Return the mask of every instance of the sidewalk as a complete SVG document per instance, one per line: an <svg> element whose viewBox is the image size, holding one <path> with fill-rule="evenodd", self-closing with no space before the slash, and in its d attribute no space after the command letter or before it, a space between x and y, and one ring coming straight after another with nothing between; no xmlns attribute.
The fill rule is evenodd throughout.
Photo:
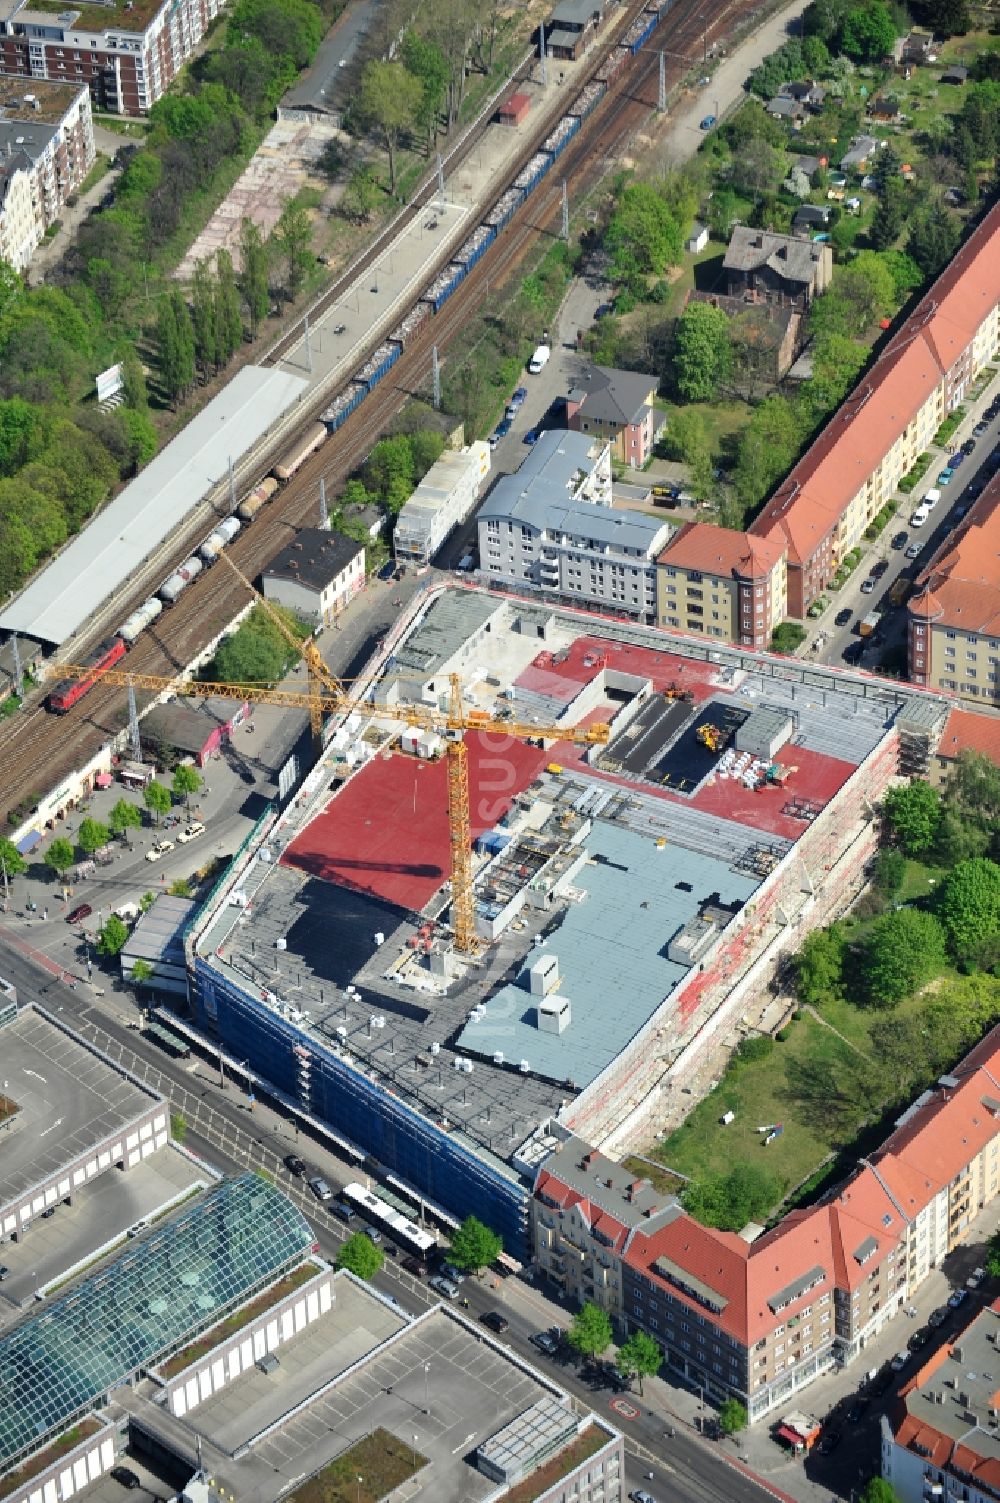
<svg viewBox="0 0 1000 1503"><path fill-rule="evenodd" d="M97 152L111 159L111 165L97 183L84 194L79 194L73 206L64 205L59 215L60 229L51 239L43 240L32 256L26 274L29 285L34 286L44 283L46 274L58 264L69 248L78 230L89 214L113 188L123 169L115 165L116 155L129 141L95 125L94 135Z"/></svg>

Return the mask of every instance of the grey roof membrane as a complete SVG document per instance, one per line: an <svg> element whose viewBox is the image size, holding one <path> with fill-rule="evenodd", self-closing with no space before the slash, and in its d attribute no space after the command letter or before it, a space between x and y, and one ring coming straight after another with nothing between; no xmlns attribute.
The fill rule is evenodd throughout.
<svg viewBox="0 0 1000 1503"><path fill-rule="evenodd" d="M489 1056L501 1050L507 1060L527 1060L533 1072L555 1080L572 1080L579 1089L595 1079L646 1022L655 1008L691 970L666 958L667 942L697 913L700 903L717 892L724 901L748 899L758 884L754 878L733 873L728 864L707 855L658 847L637 833L597 823L585 842L592 859L573 884L587 893L586 899L569 907L559 929L528 957L528 963L546 951L558 955L562 980L557 992L571 1001L571 1022L562 1034L541 1032L536 1025L535 999L528 994L527 969L485 1003L484 1015L464 1028L457 1041L460 1048Z"/></svg>
<svg viewBox="0 0 1000 1503"><path fill-rule="evenodd" d="M281 371L249 366L238 372L217 397L189 423L124 491L100 512L80 534L0 614L0 631L21 632L60 647L117 591L124 590L148 558L206 497L216 483L226 475L230 458L236 463L281 415L298 400L309 384L304 378Z"/></svg>

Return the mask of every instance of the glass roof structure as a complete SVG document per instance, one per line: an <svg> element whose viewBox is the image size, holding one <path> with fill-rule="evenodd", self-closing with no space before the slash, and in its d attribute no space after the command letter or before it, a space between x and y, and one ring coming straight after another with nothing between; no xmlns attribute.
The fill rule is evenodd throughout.
<svg viewBox="0 0 1000 1503"><path fill-rule="evenodd" d="M252 1172L221 1184L139 1241L108 1267L0 1338L0 1473L110 1391L187 1340L302 1260L313 1247L314 1234L303 1216L276 1188Z"/></svg>

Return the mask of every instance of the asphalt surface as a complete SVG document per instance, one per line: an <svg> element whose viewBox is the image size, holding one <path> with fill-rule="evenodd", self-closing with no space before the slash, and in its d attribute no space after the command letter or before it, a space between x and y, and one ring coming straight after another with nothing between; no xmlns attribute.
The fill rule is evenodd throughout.
<svg viewBox="0 0 1000 1503"><path fill-rule="evenodd" d="M841 590L829 596L830 605L820 618L810 625L810 636L799 655L835 665L856 658L856 666L877 669L884 653L906 645L907 607L891 605L890 589L902 575L913 580L924 568L972 503L969 488L984 485L991 471L985 466L1000 438L1000 417L961 464L923 527L915 530L909 520L926 491L936 487L936 477L950 462L946 451L933 448L934 461L913 493L902 501L895 516L875 543L864 544L866 555ZM997 390L995 382L979 399L950 441L959 448L970 437L981 412L989 405ZM873 609L885 613L873 638L861 639L857 623ZM872 592L863 593L861 587L875 566L885 566ZM918 543L921 551L916 559L906 559L905 548ZM849 620L838 627L835 620L843 612L849 612ZM905 539L897 548L893 540L905 533Z"/></svg>

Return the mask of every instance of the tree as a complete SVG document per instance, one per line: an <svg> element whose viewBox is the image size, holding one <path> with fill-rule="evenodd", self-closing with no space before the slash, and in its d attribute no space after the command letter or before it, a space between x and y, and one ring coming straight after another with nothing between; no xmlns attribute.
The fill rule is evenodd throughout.
<svg viewBox="0 0 1000 1503"><path fill-rule="evenodd" d="M883 191L879 193L877 203L869 229L869 237L875 251L885 251L894 245L906 222L907 192L903 179L897 176L888 180Z"/></svg>
<svg viewBox="0 0 1000 1503"><path fill-rule="evenodd" d="M799 450L800 434L796 411L786 397L774 393L756 408L739 441L733 479L737 496L743 507L750 508L760 503L780 477L790 468Z"/></svg>
<svg viewBox="0 0 1000 1503"><path fill-rule="evenodd" d="M868 1000L875 1006L893 1006L940 973L946 961L945 929L933 914L905 907L880 917L873 926L861 956L861 983Z"/></svg>
<svg viewBox="0 0 1000 1503"><path fill-rule="evenodd" d="M220 643L209 670L214 681L240 684L259 682L271 683L280 681L294 655L287 642L267 613L256 606L234 635ZM291 630L305 636L302 624L289 612L282 612Z"/></svg>
<svg viewBox="0 0 1000 1503"><path fill-rule="evenodd" d="M288 59L296 71L300 71L311 62L322 40L324 23L319 7L307 0L237 0L230 14L229 31L231 36L256 38L267 56Z"/></svg>
<svg viewBox="0 0 1000 1503"><path fill-rule="evenodd" d="M155 824L159 824L160 818L170 810L172 806L171 794L166 787L154 779L143 790L144 803L148 811L153 815Z"/></svg>
<svg viewBox="0 0 1000 1503"><path fill-rule="evenodd" d="M860 1494L859 1503L902 1503L899 1495L889 1482L880 1477L871 1477Z"/></svg>
<svg viewBox="0 0 1000 1503"><path fill-rule="evenodd" d="M285 205L274 231L272 241L277 259L284 264L284 290L289 301L294 301L301 289L309 266L313 259L310 248L312 235L312 229L307 212L304 207L291 201Z"/></svg>
<svg viewBox="0 0 1000 1503"><path fill-rule="evenodd" d="M747 142L733 162L730 172L731 181L736 190L752 198L757 198L774 190L781 179L784 163L776 149L764 140L757 139Z"/></svg>
<svg viewBox="0 0 1000 1503"><path fill-rule="evenodd" d="M370 1281L381 1271L384 1261L383 1251L363 1232L357 1232L348 1238L337 1253L336 1268L349 1270L362 1280Z"/></svg>
<svg viewBox="0 0 1000 1503"><path fill-rule="evenodd" d="M896 37L896 28L888 6L881 0L872 0L868 5L850 11L844 16L840 36L840 50L854 60L861 63L877 62L892 53Z"/></svg>
<svg viewBox="0 0 1000 1503"><path fill-rule="evenodd" d="M684 1208L699 1222L723 1230L738 1231L750 1221L765 1220L781 1197L785 1187L778 1177L752 1164L737 1164L724 1175L709 1175L691 1182L683 1196Z"/></svg>
<svg viewBox="0 0 1000 1503"><path fill-rule="evenodd" d="M807 1005L820 1006L839 997L842 992L846 942L842 926L835 923L826 928L814 930L805 938L795 959L795 987L798 998Z"/></svg>
<svg viewBox="0 0 1000 1503"><path fill-rule="evenodd" d="M215 318L216 324L217 346L221 364L227 364L243 342L244 336L240 295L232 259L228 251L220 249L216 258Z"/></svg>
<svg viewBox="0 0 1000 1503"><path fill-rule="evenodd" d="M806 629L798 622L791 620L784 620L777 625L772 632L770 647L773 652L781 654L792 654L800 647L805 640L807 635Z"/></svg>
<svg viewBox="0 0 1000 1503"><path fill-rule="evenodd" d="M193 384L195 375L195 336L188 307L179 289L175 288L160 300L157 330L161 379L167 396L175 403L183 397Z"/></svg>
<svg viewBox="0 0 1000 1503"><path fill-rule="evenodd" d="M591 1302L586 1302L574 1317L566 1336L567 1343L583 1358L595 1358L601 1355L612 1342L613 1334L610 1318L603 1309Z"/></svg>
<svg viewBox="0 0 1000 1503"><path fill-rule="evenodd" d="M961 237L961 223L952 216L943 204L936 203L927 210L913 217L906 249L926 278L934 277L949 262L956 250Z"/></svg>
<svg viewBox="0 0 1000 1503"><path fill-rule="evenodd" d="M487 1226L471 1214L463 1222L453 1237L450 1252L451 1260L460 1268L468 1272L478 1272L495 1261L502 1251L502 1239Z"/></svg>
<svg viewBox="0 0 1000 1503"><path fill-rule="evenodd" d="M655 1375L659 1370L663 1360L662 1348L643 1330L636 1330L619 1348L617 1362L619 1372L626 1377L639 1376L640 1396L643 1392L643 1377Z"/></svg>
<svg viewBox="0 0 1000 1503"><path fill-rule="evenodd" d="M54 876L63 876L70 868L74 864L75 854L73 843L64 837L56 837L51 843L43 859L45 864L52 872Z"/></svg>
<svg viewBox="0 0 1000 1503"><path fill-rule="evenodd" d="M712 235L716 240L728 242L734 228L739 222L744 209L743 200L732 190L721 186L712 195L708 208L708 225Z"/></svg>
<svg viewBox="0 0 1000 1503"><path fill-rule="evenodd" d="M82 820L78 833L78 843L81 849L87 856L91 856L94 852L109 843L111 836L109 825L88 817Z"/></svg>
<svg viewBox="0 0 1000 1503"><path fill-rule="evenodd" d="M0 839L0 883L6 877L8 883L12 877L18 877L28 869L28 864L12 840L3 835Z"/></svg>
<svg viewBox="0 0 1000 1503"><path fill-rule="evenodd" d="M142 821L141 813L136 805L124 799L119 799L109 812L108 821L109 827L114 834L120 837L124 836L129 829L141 827Z"/></svg>
<svg viewBox="0 0 1000 1503"><path fill-rule="evenodd" d="M185 878L177 878L170 883L167 891L171 896L189 899L193 897L194 891L191 882Z"/></svg>
<svg viewBox="0 0 1000 1503"><path fill-rule="evenodd" d="M924 781L915 778L911 783L890 788L883 798L882 813L889 825L894 840L906 856L918 856L930 849L934 842L941 818L941 803L939 791Z"/></svg>
<svg viewBox="0 0 1000 1503"><path fill-rule="evenodd" d="M673 369L677 391L684 400L692 402L710 400L718 395L721 388L732 376L733 356L729 335L729 318L722 309L707 303L691 302L677 321L674 340Z"/></svg>
<svg viewBox="0 0 1000 1503"><path fill-rule="evenodd" d="M198 792L202 785L203 780L197 769L189 765L183 764L176 768L172 782L172 792L175 798L184 798L186 808L190 810L190 796Z"/></svg>
<svg viewBox="0 0 1000 1503"><path fill-rule="evenodd" d="M238 286L247 310L251 341L257 338L261 323L267 314L269 305L268 253L258 227L251 219L245 218L241 221L239 258L240 268Z"/></svg>
<svg viewBox="0 0 1000 1503"><path fill-rule="evenodd" d="M992 1278L1000 1278L1000 1231L992 1235L988 1241L985 1262L988 1275Z"/></svg>
<svg viewBox="0 0 1000 1503"><path fill-rule="evenodd" d="M719 1427L724 1435L731 1436L746 1428L748 1421L748 1414L744 1405L738 1399L730 1398L722 1402L718 1412L718 1421Z"/></svg>
<svg viewBox="0 0 1000 1503"><path fill-rule="evenodd" d="M666 267L679 264L683 245L682 229L654 187L644 183L630 183L621 192L605 233L604 245L611 258L611 274L615 281L627 284L635 275L661 274Z"/></svg>
<svg viewBox="0 0 1000 1503"><path fill-rule="evenodd" d="M153 905L156 900L156 894L151 891L147 891L141 897L139 901L139 908L141 913L147 912Z"/></svg>
<svg viewBox="0 0 1000 1503"><path fill-rule="evenodd" d="M938 895L938 913L946 928L952 952L961 960L971 960L985 940L1000 934L1000 865L984 856L959 862L948 874L943 883Z"/></svg>
<svg viewBox="0 0 1000 1503"><path fill-rule="evenodd" d="M367 223L371 217L379 192L377 179L369 166L362 163L356 166L351 173L342 198L344 213L361 223Z"/></svg>
<svg viewBox="0 0 1000 1503"><path fill-rule="evenodd" d="M712 479L712 456L705 419L700 412L679 410L670 413L665 441L673 457L688 465L690 472L690 488L697 499L704 500L709 496Z"/></svg>
<svg viewBox="0 0 1000 1503"><path fill-rule="evenodd" d="M192 321L196 361L206 379L211 372L218 370L220 363L217 330L215 281L210 260L202 259L196 265L192 285Z"/></svg>
<svg viewBox="0 0 1000 1503"><path fill-rule="evenodd" d="M421 36L411 28L404 36L401 52L403 62L410 73L420 81L422 95L415 117L415 124L426 131L428 154L437 137L441 114L446 97L449 74L448 62L437 42Z"/></svg>
<svg viewBox="0 0 1000 1503"><path fill-rule="evenodd" d="M115 914L111 914L105 922L98 934L96 947L99 954L108 957L118 956L128 940L128 929L125 923Z"/></svg>
<svg viewBox="0 0 1000 1503"><path fill-rule="evenodd" d="M906 859L900 851L890 848L884 848L878 853L873 873L873 885L876 891L892 899L901 889L906 871Z"/></svg>
<svg viewBox="0 0 1000 1503"><path fill-rule="evenodd" d="M155 975L154 967L147 961L140 959L134 962L130 976L138 997L142 986L151 982Z"/></svg>
<svg viewBox="0 0 1000 1503"><path fill-rule="evenodd" d="M368 126L381 134L387 152L390 194L396 195L397 149L401 135L416 123L424 98L424 84L401 63L372 60L366 64L362 76L359 103L359 113Z"/></svg>

